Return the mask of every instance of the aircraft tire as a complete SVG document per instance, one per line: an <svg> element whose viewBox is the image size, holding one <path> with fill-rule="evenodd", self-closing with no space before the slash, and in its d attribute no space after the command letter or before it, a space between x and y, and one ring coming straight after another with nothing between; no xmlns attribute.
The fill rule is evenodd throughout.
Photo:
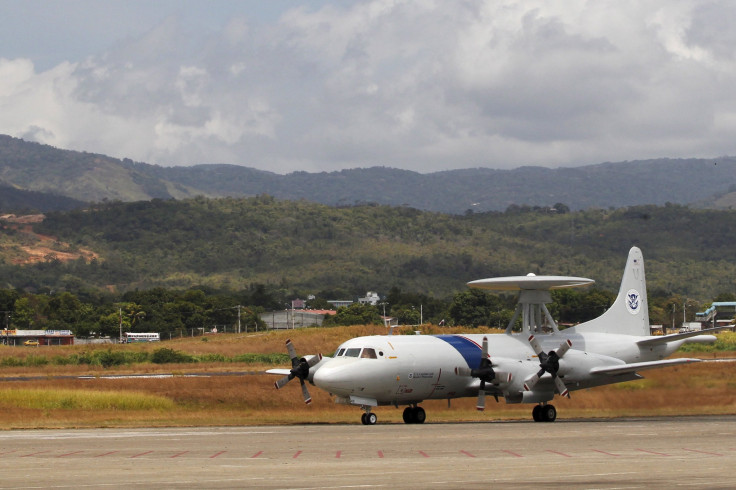
<svg viewBox="0 0 736 490"><path fill-rule="evenodd" d="M541 412L542 410L542 406L540 405L535 405L532 411L533 420L536 422L540 422L543 421Z"/></svg>
<svg viewBox="0 0 736 490"><path fill-rule="evenodd" d="M421 407L416 407L414 410L414 417L415 423L422 424L425 422L426 418L426 414L425 410Z"/></svg>
<svg viewBox="0 0 736 490"><path fill-rule="evenodd" d="M367 416L366 412L365 414L364 412L361 417L361 421L363 425L368 425Z"/></svg>
<svg viewBox="0 0 736 490"><path fill-rule="evenodd" d="M373 413L367 413L365 418L366 422L366 425L375 425L377 422L377 415Z"/></svg>
<svg viewBox="0 0 736 490"><path fill-rule="evenodd" d="M556 408L552 405L548 405L543 406L540 413L542 417L542 421L547 422L555 422L557 413Z"/></svg>
<svg viewBox="0 0 736 490"><path fill-rule="evenodd" d="M410 424L414 423L414 412L413 408L409 406L404 409L402 416L403 420L405 424Z"/></svg>

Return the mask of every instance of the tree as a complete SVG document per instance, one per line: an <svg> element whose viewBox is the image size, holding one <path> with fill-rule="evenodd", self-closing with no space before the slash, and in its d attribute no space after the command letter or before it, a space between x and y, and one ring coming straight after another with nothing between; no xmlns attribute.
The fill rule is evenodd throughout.
<svg viewBox="0 0 736 490"><path fill-rule="evenodd" d="M323 324L328 325L340 326L355 325L359 325L382 324L381 319L378 311L376 307L368 304L355 303L345 307L340 307L335 315L328 317Z"/></svg>
<svg viewBox="0 0 736 490"><path fill-rule="evenodd" d="M481 325L489 325L491 316L491 300L490 295L478 289L472 288L456 294L455 295L449 309L450 315L455 324L467 326L475 328Z"/></svg>

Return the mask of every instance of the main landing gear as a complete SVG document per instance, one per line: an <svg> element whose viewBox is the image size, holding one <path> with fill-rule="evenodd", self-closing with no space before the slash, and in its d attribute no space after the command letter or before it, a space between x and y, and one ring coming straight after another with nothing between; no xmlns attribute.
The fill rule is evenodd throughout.
<svg viewBox="0 0 736 490"><path fill-rule="evenodd" d="M426 418L426 412L422 407L416 406L412 406L406 407L403 413L403 419L406 424L421 424L425 422Z"/></svg>
<svg viewBox="0 0 736 490"><path fill-rule="evenodd" d="M375 425L377 421L377 417L376 414L369 412L365 412L367 413L362 414L361 419L362 424L365 425Z"/></svg>
<svg viewBox="0 0 736 490"><path fill-rule="evenodd" d="M532 415L535 422L555 422L557 413L556 409L553 405L549 404L540 405L535 406L532 412Z"/></svg>

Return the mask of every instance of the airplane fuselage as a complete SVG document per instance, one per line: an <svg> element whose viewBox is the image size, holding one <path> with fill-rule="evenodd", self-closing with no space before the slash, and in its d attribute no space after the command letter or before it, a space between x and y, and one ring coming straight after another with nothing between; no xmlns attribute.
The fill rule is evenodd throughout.
<svg viewBox="0 0 736 490"><path fill-rule="evenodd" d="M456 367L475 368L481 361L481 343L484 336L488 338L490 358L496 370L511 374L510 379L505 378L487 386L485 391L505 398L507 403L538 402L552 399L555 393L551 378L543 377L534 395L523 389L525 375L538 369L539 361L525 335L496 334L492 335L469 334L465 335L374 336L354 338L341 345L333 358L324 358L317 366L312 380L316 386L337 396L339 402L360 405L404 405L417 403L426 399L446 399L475 396L478 392L479 379L456 374ZM641 348L631 341L631 337L623 335L574 333L567 335L562 333L537 336L545 351L555 349L568 338L573 346L560 363L560 374L570 391L639 378L635 375L603 375L591 377L588 370L593 367L663 359L678 347L672 344Z"/></svg>

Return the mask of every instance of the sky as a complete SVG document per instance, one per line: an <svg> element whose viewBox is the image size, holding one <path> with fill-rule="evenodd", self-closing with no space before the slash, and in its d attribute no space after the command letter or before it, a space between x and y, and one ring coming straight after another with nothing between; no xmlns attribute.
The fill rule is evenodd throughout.
<svg viewBox="0 0 736 490"><path fill-rule="evenodd" d="M697 0L455 0L284 1L280 0L0 0L0 133L61 148L109 155L163 166L229 163L280 173L329 171L380 166L426 172L481 167L508 169L526 165L560 167L651 158L713 158L736 153L736 2Z"/></svg>

